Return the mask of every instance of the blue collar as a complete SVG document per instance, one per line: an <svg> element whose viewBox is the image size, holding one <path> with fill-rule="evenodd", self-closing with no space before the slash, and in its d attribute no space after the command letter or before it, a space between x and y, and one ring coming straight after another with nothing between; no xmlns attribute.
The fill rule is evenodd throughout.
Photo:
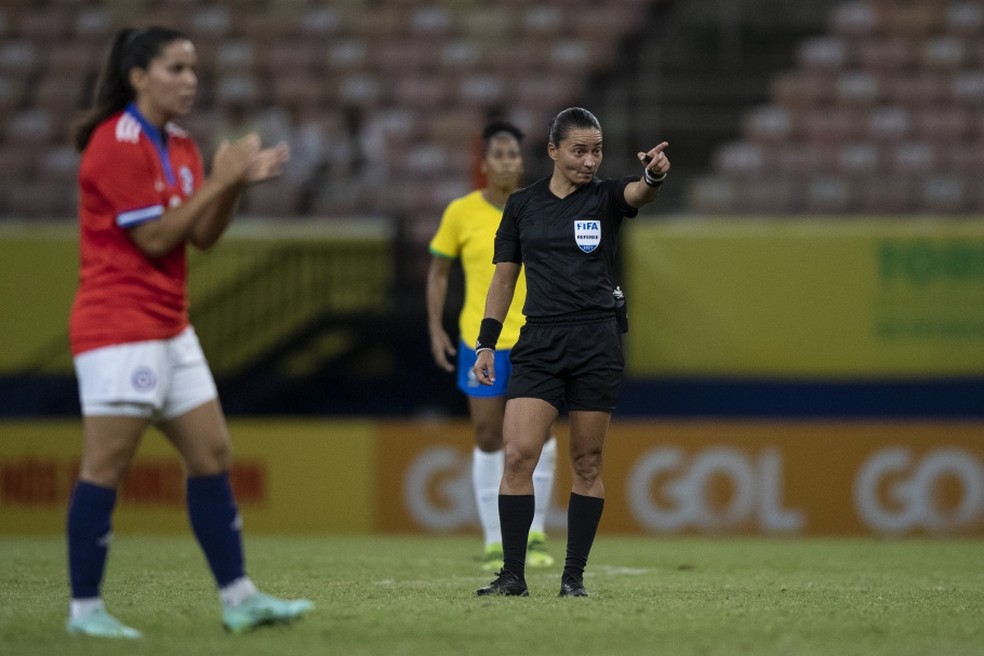
<svg viewBox="0 0 984 656"><path fill-rule="evenodd" d="M167 135L165 131L158 128L152 124L142 115L137 107L135 102L131 102L126 106L125 111L133 117L140 124L141 128L148 136L156 150L169 184L171 185L175 184L176 179L169 160L167 145Z"/></svg>

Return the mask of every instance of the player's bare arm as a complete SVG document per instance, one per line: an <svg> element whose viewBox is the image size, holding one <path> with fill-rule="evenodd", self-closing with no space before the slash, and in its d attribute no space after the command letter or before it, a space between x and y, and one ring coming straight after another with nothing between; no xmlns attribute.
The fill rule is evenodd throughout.
<svg viewBox="0 0 984 656"><path fill-rule="evenodd" d="M426 286L426 297L429 335L432 355L438 367L448 372L452 372L456 369L452 358L456 355L457 351L443 325L443 315L447 292L452 259L433 255L428 270Z"/></svg>

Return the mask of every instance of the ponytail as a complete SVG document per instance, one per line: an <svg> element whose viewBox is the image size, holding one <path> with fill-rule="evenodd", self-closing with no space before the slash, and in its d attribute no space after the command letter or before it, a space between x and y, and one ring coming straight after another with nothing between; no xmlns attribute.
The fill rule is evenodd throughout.
<svg viewBox="0 0 984 656"><path fill-rule="evenodd" d="M165 45L173 41L187 38L182 32L168 28L155 26L144 29L125 28L116 33L102 68L95 88L92 106L73 126L71 135L73 144L79 153L84 150L97 126L107 118L124 109L135 97L135 91L130 83L129 74L133 68L147 69L153 59L160 55Z"/></svg>

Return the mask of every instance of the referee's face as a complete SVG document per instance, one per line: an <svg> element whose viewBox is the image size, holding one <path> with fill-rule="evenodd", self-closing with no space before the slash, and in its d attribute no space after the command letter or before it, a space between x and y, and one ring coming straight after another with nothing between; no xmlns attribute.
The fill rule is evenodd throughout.
<svg viewBox="0 0 984 656"><path fill-rule="evenodd" d="M570 130L566 137L557 145L549 144L548 153L555 162L555 171L559 172L574 185L578 186L589 183L597 173L602 161L602 136L601 131L595 128L575 128Z"/></svg>

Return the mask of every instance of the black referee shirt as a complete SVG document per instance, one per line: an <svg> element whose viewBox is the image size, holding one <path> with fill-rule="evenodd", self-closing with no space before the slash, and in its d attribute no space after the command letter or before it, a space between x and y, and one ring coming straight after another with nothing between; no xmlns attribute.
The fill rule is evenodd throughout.
<svg viewBox="0 0 984 656"><path fill-rule="evenodd" d="M508 198L496 236L493 262L514 262L524 265L528 290L523 312L529 318L559 317L583 312L614 309L613 280L618 233L623 218L636 216L638 210L627 204L624 197L624 187L638 178L593 180L561 200L550 191L548 177L514 193Z"/></svg>

